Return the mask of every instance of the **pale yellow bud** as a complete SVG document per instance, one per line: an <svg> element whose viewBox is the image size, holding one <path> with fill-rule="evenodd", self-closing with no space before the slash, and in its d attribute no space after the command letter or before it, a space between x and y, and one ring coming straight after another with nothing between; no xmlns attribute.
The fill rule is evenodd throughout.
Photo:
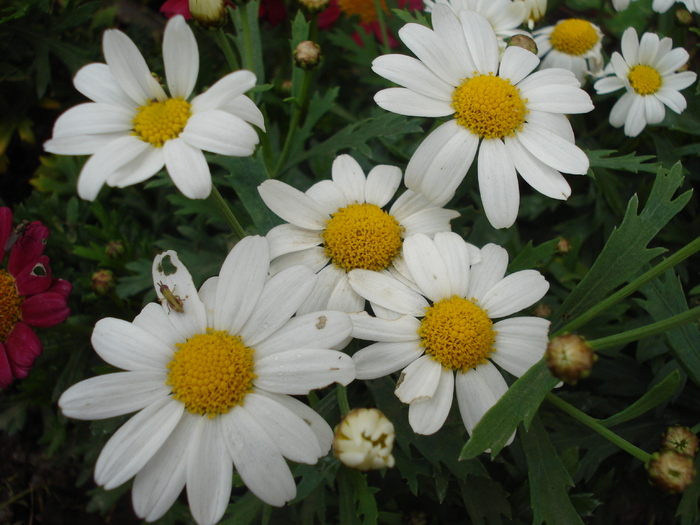
<svg viewBox="0 0 700 525"><path fill-rule="evenodd" d="M697 436L687 427L679 425L675 425L668 428L661 436L661 450L674 450L679 453L690 457L695 458L699 449L699 441Z"/></svg>
<svg viewBox="0 0 700 525"><path fill-rule="evenodd" d="M668 493L681 493L691 484L694 478L695 474L693 459L674 450L664 450L666 451L655 452L646 466L650 482Z"/></svg>
<svg viewBox="0 0 700 525"><path fill-rule="evenodd" d="M225 0L189 0L189 4L190 12L194 21L199 25L206 28L217 28L223 25L227 20L227 16Z"/></svg>
<svg viewBox="0 0 700 525"><path fill-rule="evenodd" d="M353 410L346 415L336 429L333 444L334 456L348 467L362 471L373 470L394 466L395 462L392 452L395 435L394 426L382 412L373 408L362 408Z"/></svg>
<svg viewBox="0 0 700 525"><path fill-rule="evenodd" d="M579 380L588 376L597 357L584 338L574 334L566 334L549 341L545 355L546 364L553 376L569 384L576 384Z"/></svg>

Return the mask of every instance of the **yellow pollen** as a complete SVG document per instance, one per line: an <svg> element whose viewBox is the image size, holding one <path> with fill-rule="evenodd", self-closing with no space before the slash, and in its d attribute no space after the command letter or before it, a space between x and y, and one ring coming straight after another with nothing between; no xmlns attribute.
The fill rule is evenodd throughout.
<svg viewBox="0 0 700 525"><path fill-rule="evenodd" d="M466 371L480 364L485 363L489 353L496 350L493 346L496 333L492 328L492 322L485 311L471 301L455 295L448 299L444 299L426 308L426 313L417 334L421 337L421 345L431 357L448 369Z"/></svg>
<svg viewBox="0 0 700 525"><path fill-rule="evenodd" d="M643 96L652 94L659 90L662 84L662 78L656 69L646 65L638 65L631 68L628 77L631 86L635 92Z"/></svg>
<svg viewBox="0 0 700 525"><path fill-rule="evenodd" d="M339 0L338 5L346 16L350 17L355 15L359 15L361 23L371 23L377 21L377 15L374 0ZM385 0L380 0L380 4L383 11L388 12L388 9Z"/></svg>
<svg viewBox="0 0 700 525"><path fill-rule="evenodd" d="M4 343L17 322L21 320L21 305L24 299L23 296L18 295L15 280L6 270L0 270L0 342Z"/></svg>
<svg viewBox="0 0 700 525"><path fill-rule="evenodd" d="M521 129L528 111L525 104L527 99L523 100L520 96L519 89L511 84L509 80L501 78L492 74L484 75L477 75L472 78L463 80L461 85L456 88L453 94L453 106L455 110L455 118L459 124L475 133L481 138L490 139L511 136Z"/></svg>
<svg viewBox="0 0 700 525"><path fill-rule="evenodd" d="M589 51L598 43L600 36L592 24L584 20L578 19L568 19L556 25L550 36L550 41L553 48L563 53L571 55L582 55Z"/></svg>
<svg viewBox="0 0 700 525"><path fill-rule="evenodd" d="M156 147L162 147L166 141L177 137L183 130L190 116L190 104L182 98L171 98L164 102L150 101L146 106L142 106L137 109L137 114L133 121L135 134L142 140L151 144Z"/></svg>
<svg viewBox="0 0 700 525"><path fill-rule="evenodd" d="M326 255L330 258L335 265L347 271L357 268L378 271L387 268L400 251L402 244L401 235L404 229L395 218L374 204L363 203L350 205L337 211L327 223L326 230L321 234Z"/></svg>
<svg viewBox="0 0 700 525"><path fill-rule="evenodd" d="M231 336L225 331L215 331L208 328L206 334L197 334L188 339L185 343L177 344L178 349L175 353L172 361L168 364L169 374L166 384L172 387L174 398L184 403L187 410L194 414L207 415L211 418L218 414L226 413L235 406L242 403L245 395L253 390L252 380L257 377L253 370L254 363L252 357L254 350L245 346L239 336Z"/></svg>

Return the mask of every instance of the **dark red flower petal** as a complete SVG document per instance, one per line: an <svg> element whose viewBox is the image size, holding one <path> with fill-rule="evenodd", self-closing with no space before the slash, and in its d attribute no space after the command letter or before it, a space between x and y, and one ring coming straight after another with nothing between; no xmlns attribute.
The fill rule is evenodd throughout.
<svg viewBox="0 0 700 525"><path fill-rule="evenodd" d="M161 13L168 18L178 15L182 15L186 19L192 19L189 7L189 0L168 0L163 3L160 9Z"/></svg>
<svg viewBox="0 0 700 525"><path fill-rule="evenodd" d="M259 17L263 17L267 19L273 27L282 22L286 17L286 8L284 2L281 0L262 0L260 4L259 13Z"/></svg>
<svg viewBox="0 0 700 525"><path fill-rule="evenodd" d="M8 358L6 351L5 345L0 341L0 388L5 389L9 388L13 381L13 376Z"/></svg>
<svg viewBox="0 0 700 525"><path fill-rule="evenodd" d="M16 276L27 266L33 266L42 254L49 236L49 229L39 221L35 221L29 224L21 238L15 243L11 250L8 265L8 270L11 275Z"/></svg>
<svg viewBox="0 0 700 525"><path fill-rule="evenodd" d="M329 6L322 12L318 16L318 27L323 30L327 29L333 26L333 25L341 15L342 11L339 6L337 0L330 0Z"/></svg>
<svg viewBox="0 0 700 525"><path fill-rule="evenodd" d="M67 298L72 289L72 284L66 280L60 279L53 279L50 287L45 292L50 292L57 293Z"/></svg>
<svg viewBox="0 0 700 525"><path fill-rule="evenodd" d="M29 371L33 366L36 359L42 352L43 348L40 340L30 327L19 321L8 337L5 347L10 367L14 376L19 379L26 377Z"/></svg>
<svg viewBox="0 0 700 525"><path fill-rule="evenodd" d="M13 228L12 215L10 208L6 207L0 207L0 262L2 262L4 258L5 254L4 246L7 240L10 236L12 232Z"/></svg>
<svg viewBox="0 0 700 525"><path fill-rule="evenodd" d="M17 273L9 273L14 277L19 295L26 296L30 296L47 291L52 283L52 274L48 256L42 256L35 260L33 264L23 268ZM10 257L14 254L14 248Z"/></svg>
<svg viewBox="0 0 700 525"><path fill-rule="evenodd" d="M59 293L45 292L27 298L21 305L22 320L29 325L43 328L53 326L65 321L70 314L70 310L67 305L67 298Z"/></svg>

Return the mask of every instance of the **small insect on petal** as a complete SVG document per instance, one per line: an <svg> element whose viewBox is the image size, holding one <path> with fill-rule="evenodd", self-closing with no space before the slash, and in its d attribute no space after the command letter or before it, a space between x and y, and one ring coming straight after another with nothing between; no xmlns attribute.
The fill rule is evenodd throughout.
<svg viewBox="0 0 700 525"><path fill-rule="evenodd" d="M179 313L184 313L184 304L180 297L173 294L169 287L161 282L158 283L160 293L161 293L171 309Z"/></svg>
<svg viewBox="0 0 700 525"><path fill-rule="evenodd" d="M28 229L31 221L25 219L21 223L16 226L11 234L7 239L3 248L4 252L8 252L18 240L22 238L22 237Z"/></svg>

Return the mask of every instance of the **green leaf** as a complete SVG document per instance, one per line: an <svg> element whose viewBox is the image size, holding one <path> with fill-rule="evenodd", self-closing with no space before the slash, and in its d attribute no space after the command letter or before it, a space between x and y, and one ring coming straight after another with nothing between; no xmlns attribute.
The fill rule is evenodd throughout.
<svg viewBox="0 0 700 525"><path fill-rule="evenodd" d="M696 525L700 516L700 507L698 503L700 496L700 475L696 474L695 478L689 487L684 491L675 515L681 517L681 525ZM700 456L695 457L694 465L696 472L700 472Z"/></svg>
<svg viewBox="0 0 700 525"><path fill-rule="evenodd" d="M681 379L678 371L674 371L665 378L634 403L622 411L604 420L599 422L607 427L611 427L637 417L660 404L672 395L679 384Z"/></svg>
<svg viewBox="0 0 700 525"><path fill-rule="evenodd" d="M496 456L508 441L513 433L521 422L528 428L539 407L545 396L558 382L550 373L542 359L520 378L514 382L503 396L481 419L474 429L470 438L461 451L460 460L471 459L490 448L492 458Z"/></svg>
<svg viewBox="0 0 700 525"><path fill-rule="evenodd" d="M378 510L376 501L374 495L379 489L368 486L365 474L351 469L343 468L338 474L340 514L339 516L341 525L376 525L378 517Z"/></svg>
<svg viewBox="0 0 700 525"><path fill-rule="evenodd" d="M501 516L511 519L511 508L505 491L499 483L489 478L480 477L469 475L464 482L460 482L461 495L467 511L474 525L501 525L503 522Z"/></svg>
<svg viewBox="0 0 700 525"><path fill-rule="evenodd" d="M653 155L646 155L636 156L634 152L623 156L610 157L609 155L618 152L615 150L594 150L585 152L589 158L591 168L599 167L627 171L634 173L644 172L657 173L659 166L658 164L645 163L645 162L656 157Z"/></svg>
<svg viewBox="0 0 700 525"><path fill-rule="evenodd" d="M511 262L508 267L508 272L513 273L521 270L534 268L555 254L557 246L561 239L557 238L546 242L534 247L531 240L526 246Z"/></svg>
<svg viewBox="0 0 700 525"><path fill-rule="evenodd" d="M637 215L638 205L638 198L635 194L629 201L621 226L613 231L602 251L590 270L554 314L552 332L556 331L570 318L578 317L598 302L613 289L625 282L633 279L644 265L657 256L664 252L664 248L646 249L647 245L666 224L683 208L690 198L692 192L688 191L673 199L675 193L683 181L680 164L676 164L670 171L660 168L647 202L641 213Z"/></svg>
<svg viewBox="0 0 700 525"><path fill-rule="evenodd" d="M219 523L221 525L248 525L258 516L265 504L257 497L252 493L249 492L234 503L228 506L226 513L227 519Z"/></svg>
<svg viewBox="0 0 700 525"><path fill-rule="evenodd" d="M688 311L687 301L680 280L671 268L663 276L655 279L641 288L640 291L646 296L646 300L635 300L635 302L647 311L656 322ZM700 386L700 331L697 324L693 322L666 332L665 335L672 353L695 384Z"/></svg>
<svg viewBox="0 0 700 525"><path fill-rule="evenodd" d="M545 522L549 525L584 525L569 498L567 489L574 484L550 440L539 418L535 418L529 430L521 432L521 438L528 467L528 477L530 485L531 504L534 514L532 525L540 525Z"/></svg>

